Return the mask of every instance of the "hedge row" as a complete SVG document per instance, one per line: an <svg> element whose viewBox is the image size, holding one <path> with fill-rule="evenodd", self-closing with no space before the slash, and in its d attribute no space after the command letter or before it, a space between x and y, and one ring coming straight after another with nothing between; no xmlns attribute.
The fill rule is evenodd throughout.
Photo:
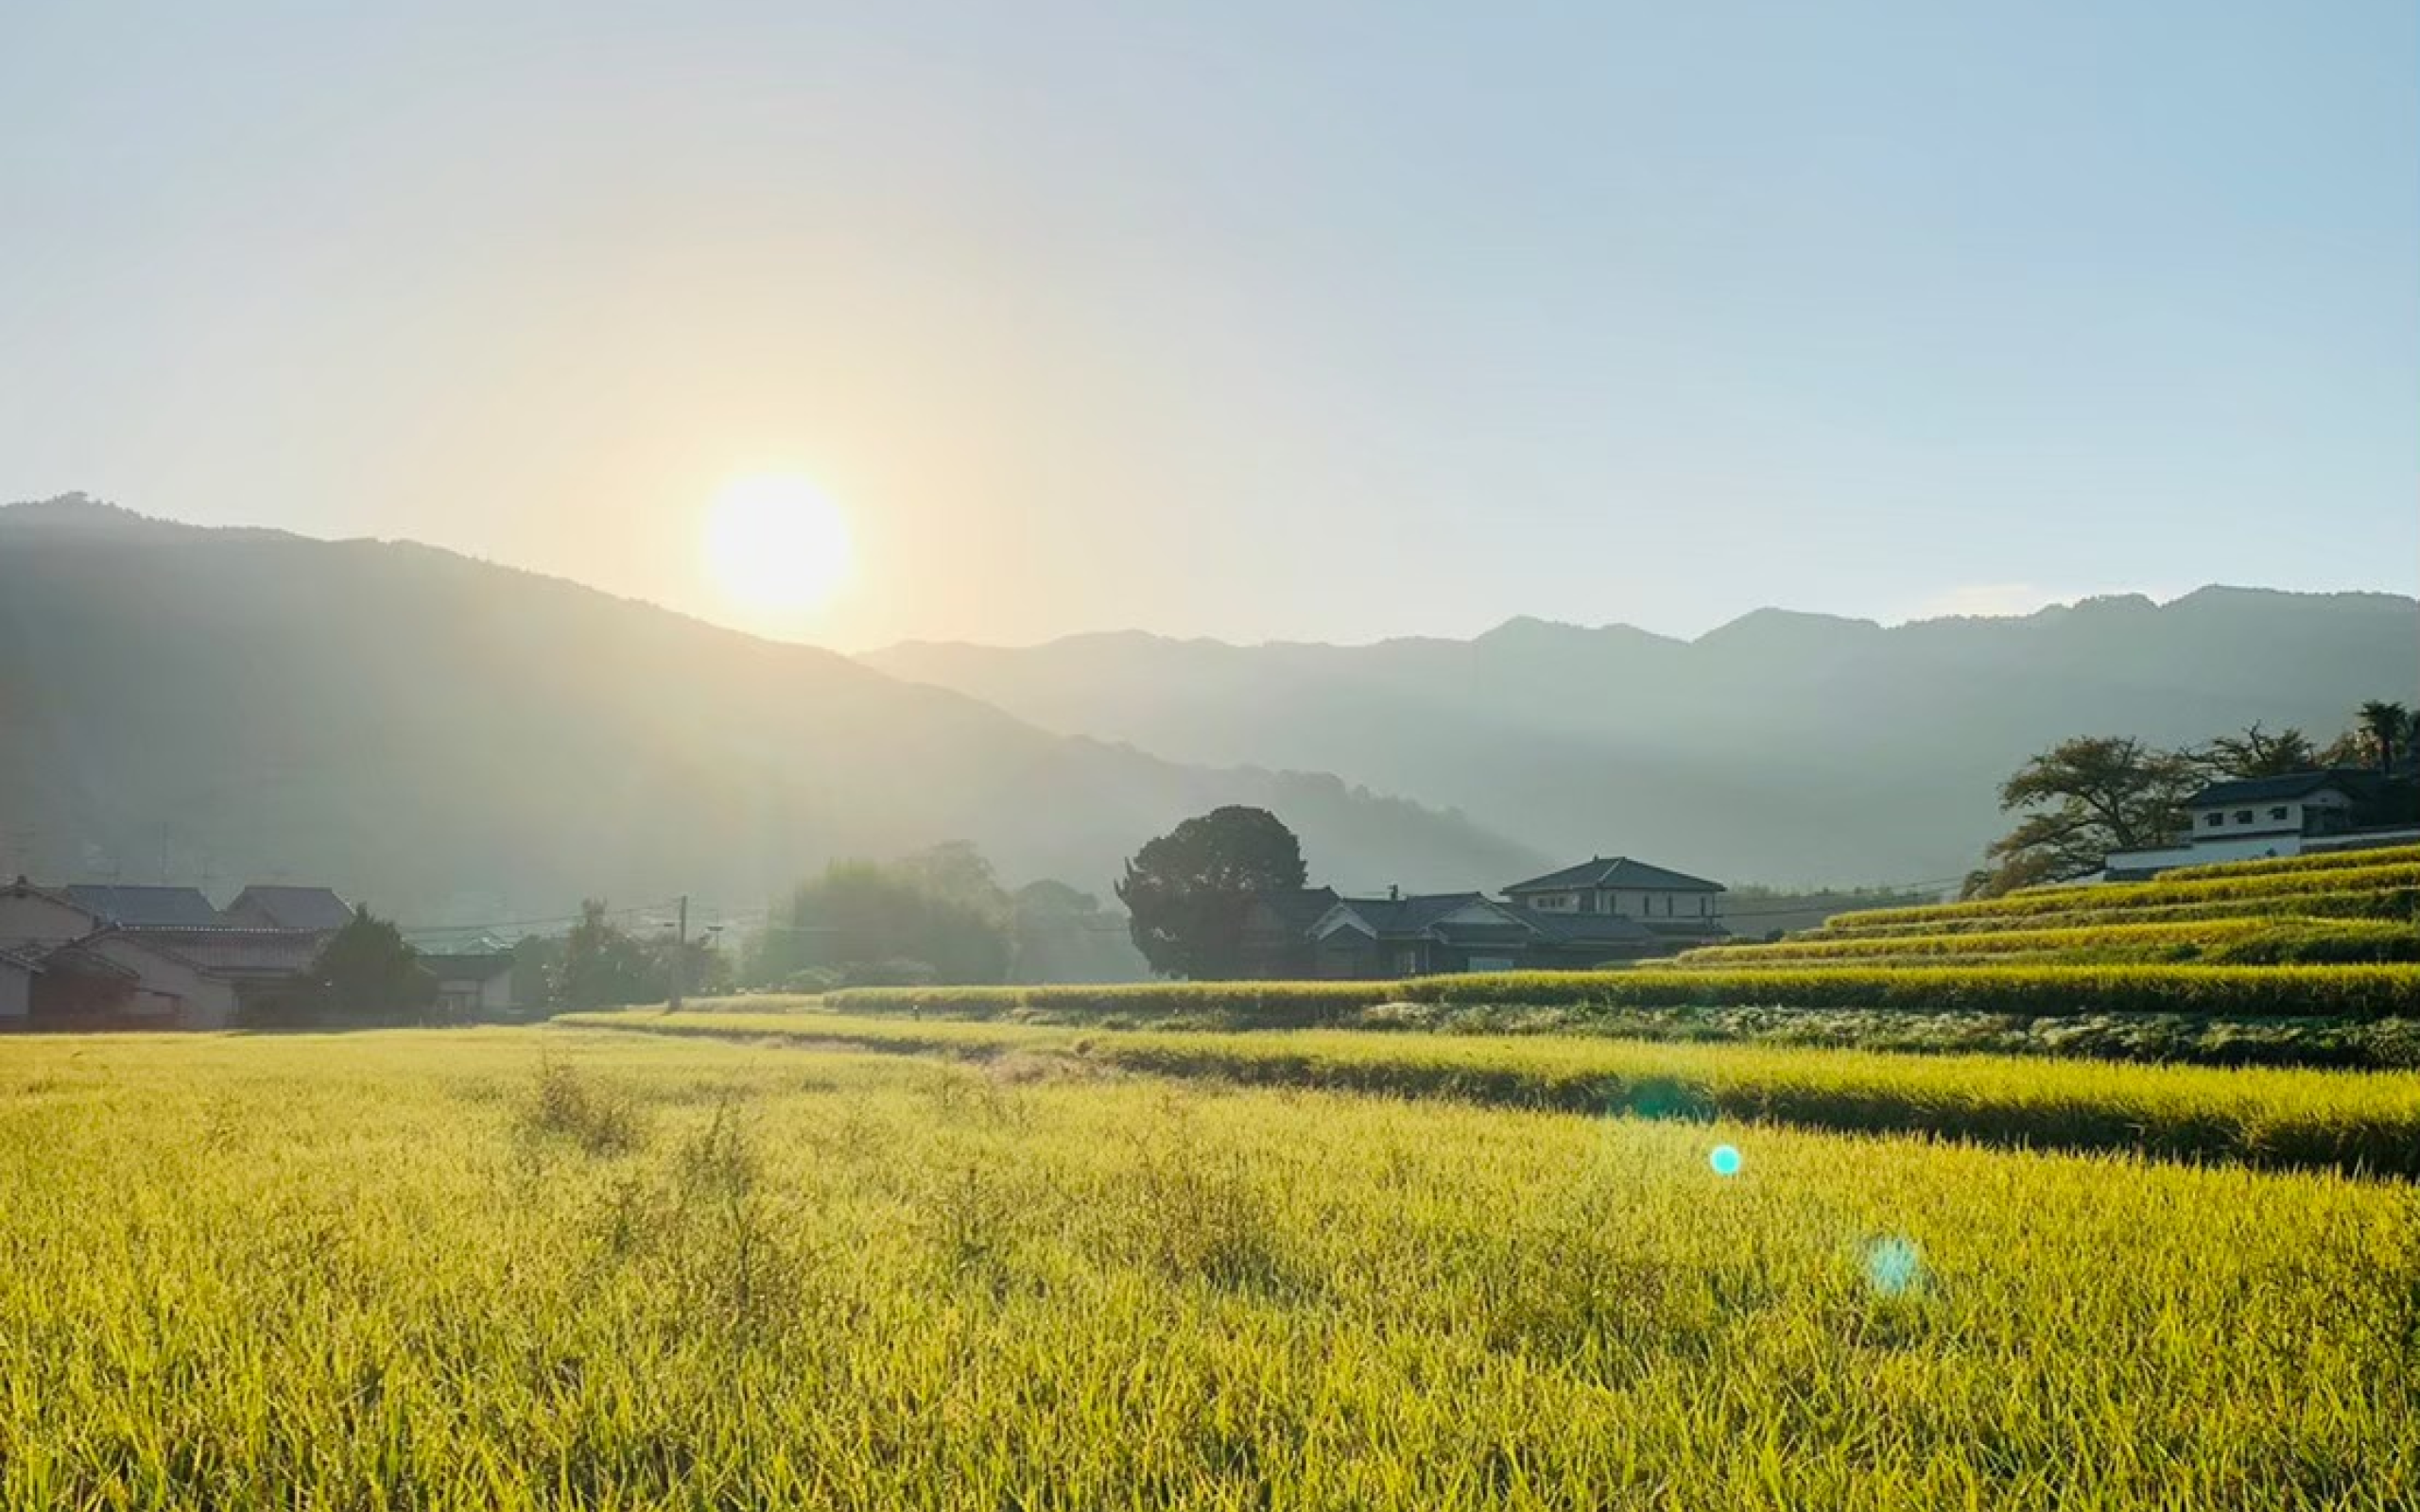
<svg viewBox="0 0 2420 1512"><path fill-rule="evenodd" d="M2044 965L1694 971L1665 968L1611 971L1476 973L1374 982L1150 984L1113 987L1029 987L856 989L828 995L827 1003L838 1011L983 1018L1042 1013L1073 1020L1127 1017L1138 1019L1210 1014L1239 1023L1275 1027L1311 1027L1382 1002L1638 1007L1724 1005L1987 1011L2049 1016L2084 1012L2172 1012L2254 1018L2277 1016L2395 1017L2420 1012L2420 965L2268 966L2048 964Z"/></svg>
<svg viewBox="0 0 2420 1512"><path fill-rule="evenodd" d="M2164 872L2159 880L2169 881L2278 873L2299 873L2405 864L2420 864L2420 844L2318 852L2287 857L2269 857L2180 868Z"/></svg>
<svg viewBox="0 0 2420 1512"><path fill-rule="evenodd" d="M1701 1046L1581 1039L1320 1032L1276 1036L1176 1033L1115 1034L1003 1024L913 1025L819 1015L690 1013L569 1015L556 1022L579 1027L975 1056L1055 1052L1148 1074L1475 1101L1592 1113L1693 1119L1737 1118L1859 1133L1914 1133L2031 1147L2135 1151L2159 1157L2420 1176L2420 1078L2285 1070L2219 1070L1964 1057L1931 1057L1746 1045Z"/></svg>

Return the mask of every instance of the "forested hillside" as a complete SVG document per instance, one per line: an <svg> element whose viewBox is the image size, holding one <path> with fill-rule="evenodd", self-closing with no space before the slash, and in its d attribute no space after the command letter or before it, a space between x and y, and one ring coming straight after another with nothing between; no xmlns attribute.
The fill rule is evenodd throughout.
<svg viewBox="0 0 2420 1512"><path fill-rule="evenodd" d="M563 915L585 893L643 902L687 890L710 905L752 908L838 855L890 856L948 839L973 840L1011 882L1052 876L1104 896L1123 856L1184 816L1228 801L1270 806L1294 826L1322 874L1361 885L1491 886L1530 871L1543 858L1448 815L1357 792L1333 776L1182 765L1110 744L1046 733L963 695L908 684L834 654L747 636L572 584L403 542L340 541L169 524L74 498L0 510L0 865L53 878L94 874L230 884L282 876L325 883L414 921Z"/></svg>
<svg viewBox="0 0 2420 1512"><path fill-rule="evenodd" d="M2365 699L2420 695L2420 601L2390 594L2305 594L2211 587L2162 606L2140 596L2097 599L2012 619L1951 618L1897 626L1763 610L1689 642L1616 625L1594 628L1518 619L1470 641L1407 639L1357 646L1280 644L1247 646L1126 634L1078 637L1023 649L910 643L867 658L885 671L967 693L1053 729L1134 742L1172 759L1217 763L1248 760L1322 768L1468 813L1474 819L1553 853L1632 853L1727 880L1772 883L1899 883L1962 876L2005 823L1993 805L1997 785L2025 757L2076 734L2135 734L2156 745L2197 743L2252 723L2302 726L2325 743Z"/></svg>

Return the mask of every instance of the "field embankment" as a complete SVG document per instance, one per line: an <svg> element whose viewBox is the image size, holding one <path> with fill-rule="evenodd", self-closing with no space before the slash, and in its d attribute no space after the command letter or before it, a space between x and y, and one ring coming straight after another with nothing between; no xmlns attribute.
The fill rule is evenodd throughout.
<svg viewBox="0 0 2420 1512"><path fill-rule="evenodd" d="M2077 1150L2126 1150L2156 1157L2420 1177L2420 1077L2296 1071L2229 1070L1636 1042L1547 1036L1523 1038L1310 1031L1279 1034L1102 1031L995 1022L855 1019L834 1013L637 1012L564 1015L559 1024L669 1036L985 1057L1019 1052L1055 1054L1130 1072L1600 1113L1692 1119L1737 1118L1845 1132L1919 1133L1988 1143Z"/></svg>

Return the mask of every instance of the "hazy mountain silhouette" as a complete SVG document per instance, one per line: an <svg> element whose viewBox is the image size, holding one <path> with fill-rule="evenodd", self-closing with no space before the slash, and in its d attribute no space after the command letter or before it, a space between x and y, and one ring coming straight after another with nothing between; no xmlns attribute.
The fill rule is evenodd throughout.
<svg viewBox="0 0 2420 1512"><path fill-rule="evenodd" d="M949 838L977 841L1010 881L1052 876L1105 896L1122 856L1186 815L1232 800L1271 806L1298 830L1319 875L1348 885L1495 885L1546 860L1450 815L1356 792L1332 776L1184 766L1115 745L1048 733L960 694L908 684L824 650L767 642L565 582L404 542L324 541L263 530L212 530L162 522L75 497L0 508L0 864L54 877L120 869L131 881L155 876L164 849L179 881L208 868L220 887L282 875L325 883L412 919L556 916L587 892L642 903L685 889L726 907L748 907L839 855L887 856Z"/></svg>
<svg viewBox="0 0 2420 1512"><path fill-rule="evenodd" d="M2420 693L2420 601L2387 594L2300 594L2212 586L2163 607L2138 595L2093 599L2016 618L1946 618L1887 628L1870 622L1762 609L1687 643L1619 625L1592 628L1518 618L1473 640L1405 639L1360 646L1288 644L1246 646L1128 633L1080 636L1022 650L911 642L864 659L883 671L971 694L1049 728L1131 741L1176 760L1250 760L1320 767L1461 812L1554 855L1631 853L1732 881L1906 882L1962 873L2004 823L1993 801L1997 782L2025 757L2071 733L2135 733L2161 743L2197 742L2252 722L2299 726L2323 742L2347 724L2359 700Z"/></svg>

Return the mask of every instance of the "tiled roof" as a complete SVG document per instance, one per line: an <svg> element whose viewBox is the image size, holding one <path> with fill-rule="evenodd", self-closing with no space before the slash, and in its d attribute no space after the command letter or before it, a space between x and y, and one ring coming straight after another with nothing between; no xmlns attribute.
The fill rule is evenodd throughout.
<svg viewBox="0 0 2420 1512"><path fill-rule="evenodd" d="M354 909L330 888L320 886L256 885L246 887L229 906L230 913L257 911L269 924L282 928L330 932L341 928L354 917Z"/></svg>
<svg viewBox="0 0 2420 1512"><path fill-rule="evenodd" d="M1568 913L1512 905L1507 910L1526 924L1560 945L1634 945L1656 938L1654 933L1636 919L1620 915Z"/></svg>
<svg viewBox="0 0 2420 1512"><path fill-rule="evenodd" d="M2332 769L2259 778L2228 780L2208 784L2185 801L2187 808L2213 807L2290 799L2333 787L2358 797L2365 794L2376 774L2361 769Z"/></svg>
<svg viewBox="0 0 2420 1512"><path fill-rule="evenodd" d="M218 911L198 888L168 886L74 884L64 888L65 896L107 922L125 925L215 926L223 922Z"/></svg>
<svg viewBox="0 0 2420 1512"><path fill-rule="evenodd" d="M1466 906L1486 902L1478 891L1447 894L1411 895L1391 898L1340 898L1338 905L1349 908L1373 928L1381 938L1419 935L1442 919Z"/></svg>
<svg viewBox="0 0 2420 1512"><path fill-rule="evenodd" d="M1726 891L1722 885L1625 857L1599 858L1505 887L1508 896L1528 892L1601 888L1706 892Z"/></svg>
<svg viewBox="0 0 2420 1512"><path fill-rule="evenodd" d="M1340 901L1334 888L1322 886L1314 888L1269 889L1253 893L1254 900L1291 929L1306 930Z"/></svg>

